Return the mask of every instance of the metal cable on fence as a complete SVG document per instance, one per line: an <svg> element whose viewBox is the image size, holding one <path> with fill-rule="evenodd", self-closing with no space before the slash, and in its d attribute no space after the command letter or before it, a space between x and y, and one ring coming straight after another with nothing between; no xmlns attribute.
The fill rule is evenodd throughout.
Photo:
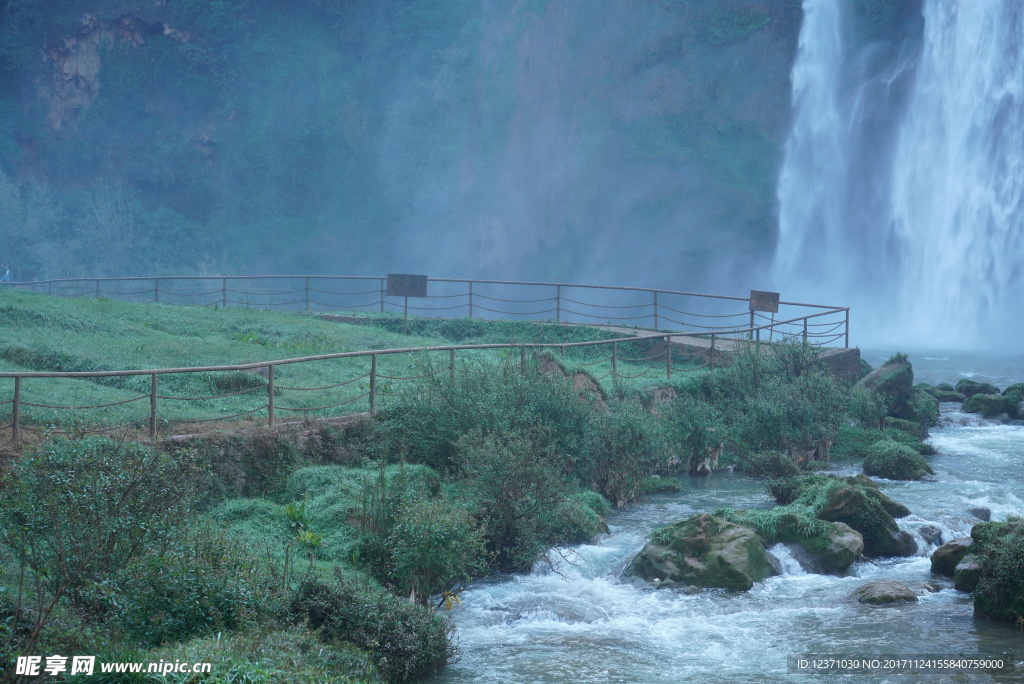
<svg viewBox="0 0 1024 684"><path fill-rule="evenodd" d="M100 294L125 295L150 294L154 292L153 287L148 289L139 291L124 292L104 290L100 290Z"/></svg>
<svg viewBox="0 0 1024 684"><path fill-rule="evenodd" d="M426 374L414 376L389 376L378 373L376 377L388 380L412 380L433 377L443 371L439 369L439 370Z"/></svg>
<svg viewBox="0 0 1024 684"><path fill-rule="evenodd" d="M638 320L651 318L651 314L641 315L642 316L618 317L599 315L588 314L574 311L562 308L562 314L566 313L593 319L604 320Z"/></svg>
<svg viewBox="0 0 1024 684"><path fill-rule="evenodd" d="M551 301L555 301L557 297L552 297L537 299L520 300L491 297L477 293L474 293L474 298L486 299L493 301L498 301L510 303L535 303Z"/></svg>
<svg viewBox="0 0 1024 684"><path fill-rule="evenodd" d="M1 426L0 427L0 432L5 431L3 430L11 429L13 428L13 424L9 424Z"/></svg>
<svg viewBox="0 0 1024 684"><path fill-rule="evenodd" d="M824 346L844 337L844 334L840 334L832 337L828 339L812 343L812 346Z"/></svg>
<svg viewBox="0 0 1024 684"><path fill-rule="evenodd" d="M646 357L638 359L633 359L621 357L617 357L618 362L633 363L644 363L648 362L653 361L664 356L665 352L663 351L655 355L650 357Z"/></svg>
<svg viewBox="0 0 1024 684"><path fill-rule="evenodd" d="M198 297L213 294L219 294L223 292L223 290L219 289L201 292L178 292L164 289L160 289L161 295L166 294L177 296ZM151 288L148 292L153 292Z"/></svg>
<svg viewBox="0 0 1024 684"><path fill-rule="evenodd" d="M537 311L519 312L496 310L474 304L474 309L479 309L495 313L499 313L509 315L535 315L554 312L556 309L550 309Z"/></svg>
<svg viewBox="0 0 1024 684"><path fill-rule="evenodd" d="M147 417L116 426L105 428L99 428L82 431L86 434L102 434L144 423L149 421L148 415Z"/></svg>
<svg viewBox="0 0 1024 684"><path fill-rule="evenodd" d="M327 294L344 295L354 295L377 294L381 291L377 289L366 291L360 291L344 292L324 290L313 288L309 288L309 292L315 292Z"/></svg>
<svg viewBox="0 0 1024 684"><path fill-rule="evenodd" d="M275 391L281 390L296 391L317 391L331 389L352 383L365 378L369 377L370 373L368 372L363 375L340 383L319 387L314 387L302 388L282 386L275 384Z"/></svg>
<svg viewBox="0 0 1024 684"><path fill-rule="evenodd" d="M467 297L470 295L467 293L458 293L460 294L440 295L428 295L427 297L428 299L443 298L450 298Z"/></svg>
<svg viewBox="0 0 1024 684"><path fill-rule="evenodd" d="M185 401L196 401L218 399L243 395L268 388L264 385L259 385L254 387L237 392L219 395L205 396L182 396L184 397L173 396L157 395L157 399Z"/></svg>
<svg viewBox="0 0 1024 684"><path fill-rule="evenodd" d="M240 294L253 294L257 296L271 296L278 295L293 294L301 292L305 292L305 287L291 290L280 290L272 288L247 288L242 290L230 288L223 288L220 290Z"/></svg>
<svg viewBox="0 0 1024 684"><path fill-rule="evenodd" d="M687 315L705 318L730 318L743 316L747 316L748 312L744 312L733 314L722 314L718 315L712 314L702 314L694 312L689 312L676 309L659 302L659 309L665 309L681 315Z"/></svg>
<svg viewBox="0 0 1024 684"><path fill-rule="evenodd" d="M612 358L611 354L609 356L599 359L595 361L583 363L574 364L580 366L588 366L593 365L604 362L610 361Z"/></svg>
<svg viewBox="0 0 1024 684"><path fill-rule="evenodd" d="M626 305L616 305L592 304L570 299L562 296L561 301L598 308L626 309L630 308L653 307L655 303L651 302L642 304Z"/></svg>
<svg viewBox="0 0 1024 684"><path fill-rule="evenodd" d="M269 409L269 404L265 404L251 410L227 416L223 416L206 419L198 419L176 418L167 419L167 422L184 423L199 423L214 422L228 420L241 416L251 414L260 411Z"/></svg>
<svg viewBox="0 0 1024 684"><path fill-rule="evenodd" d="M134 398L110 403L95 405L73 406L61 406L49 405L27 402L22 402L22 405L40 408L64 410L75 410L101 408L130 403L151 397L147 394Z"/></svg>
<svg viewBox="0 0 1024 684"><path fill-rule="evenodd" d="M461 304L453 306L445 307L420 307L408 306L408 310L427 311L440 311L456 309L461 308L465 308L469 306L467 302L467 304Z"/></svg>
<svg viewBox="0 0 1024 684"><path fill-rule="evenodd" d="M647 374L653 369L647 368L642 372L638 374L634 375L624 375L620 373L617 374L617 377L623 379L635 379L643 376Z"/></svg>
<svg viewBox="0 0 1024 684"><path fill-rule="evenodd" d="M324 410L350 403L359 399L361 399L369 395L368 391L355 397L331 405L318 407L308 408L288 407L275 405L275 410L302 412Z"/></svg>
<svg viewBox="0 0 1024 684"><path fill-rule="evenodd" d="M599 382L613 374L610 370L609 372L599 377L595 378L593 378L595 382Z"/></svg>
<svg viewBox="0 0 1024 684"><path fill-rule="evenodd" d="M318 301L310 298L309 303L335 309L350 309L370 307L375 307L381 304L381 300L379 300L365 304L331 304Z"/></svg>
<svg viewBox="0 0 1024 684"><path fill-rule="evenodd" d="M0 406L10 403L13 403L13 398L12 400L8 400L3 402L0 402Z"/></svg>
<svg viewBox="0 0 1024 684"><path fill-rule="evenodd" d="M820 330L808 334L815 336L824 336L843 326L845 322L841 321L831 326L828 330Z"/></svg>

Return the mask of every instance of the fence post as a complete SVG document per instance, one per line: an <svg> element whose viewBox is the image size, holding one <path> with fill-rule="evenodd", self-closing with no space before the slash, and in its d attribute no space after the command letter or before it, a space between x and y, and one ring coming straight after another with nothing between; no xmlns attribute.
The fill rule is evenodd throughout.
<svg viewBox="0 0 1024 684"><path fill-rule="evenodd" d="M149 427L149 435L151 443L155 443L157 431L157 389L158 375L154 372L151 376L150 412Z"/></svg>
<svg viewBox="0 0 1024 684"><path fill-rule="evenodd" d="M849 348L849 308L846 308L845 313L845 338L844 342L845 348Z"/></svg>
<svg viewBox="0 0 1024 684"><path fill-rule="evenodd" d="M450 377L451 382L454 383L455 379L456 361L456 350L451 348L450 353L449 365Z"/></svg>
<svg viewBox="0 0 1024 684"><path fill-rule="evenodd" d="M473 283L471 280L469 283L468 299L469 317L471 320L473 317Z"/></svg>
<svg viewBox="0 0 1024 684"><path fill-rule="evenodd" d="M48 295L52 295L52 281L47 282L47 293Z"/></svg>
<svg viewBox="0 0 1024 684"><path fill-rule="evenodd" d="M14 377L15 382L12 413L12 443L16 445L20 442L20 416L21 394L21 377Z"/></svg>
<svg viewBox="0 0 1024 684"><path fill-rule="evenodd" d="M714 369L714 357L715 351L716 337L713 332L711 335L711 343L709 357L709 362L710 370L713 371Z"/></svg>
<svg viewBox="0 0 1024 684"><path fill-rule="evenodd" d="M159 283L160 279L155 277L154 282L154 298L155 303L159 303L160 299L159 288Z"/></svg>
<svg viewBox="0 0 1024 684"><path fill-rule="evenodd" d="M305 280L305 311L308 312L310 303L309 286L309 279L308 276Z"/></svg>
<svg viewBox="0 0 1024 684"><path fill-rule="evenodd" d="M561 285L556 285L556 321L561 322Z"/></svg>
<svg viewBox="0 0 1024 684"><path fill-rule="evenodd" d="M100 283L99 279L95 279L95 298L98 299L100 298Z"/></svg>
<svg viewBox="0 0 1024 684"><path fill-rule="evenodd" d="M613 379L617 377L617 342L612 341L612 375Z"/></svg>
<svg viewBox="0 0 1024 684"><path fill-rule="evenodd" d="M808 319L805 317L803 320L803 344L806 346L808 342Z"/></svg>
<svg viewBox="0 0 1024 684"><path fill-rule="evenodd" d="M381 278L380 281L380 312L383 313L385 309L386 279Z"/></svg>
<svg viewBox="0 0 1024 684"><path fill-rule="evenodd" d="M521 372L524 372L526 368L526 351L525 347L520 347L520 368Z"/></svg>
<svg viewBox="0 0 1024 684"><path fill-rule="evenodd" d="M665 336L665 341L666 367L667 378L670 379L672 371L672 357L671 336Z"/></svg>
<svg viewBox="0 0 1024 684"><path fill-rule="evenodd" d="M226 278L222 278L222 308L226 308L227 304L227 297Z"/></svg>
<svg viewBox="0 0 1024 684"><path fill-rule="evenodd" d="M656 330L659 326L658 294L655 290L653 293L653 307L654 327Z"/></svg>
<svg viewBox="0 0 1024 684"><path fill-rule="evenodd" d="M748 339L752 339L754 333L753 329L755 325L755 313L751 308L750 315L750 322L749 326L751 330L748 334Z"/></svg>
<svg viewBox="0 0 1024 684"><path fill-rule="evenodd" d="M371 365L369 387L369 412L371 416L375 416L376 381L377 373L377 354L371 354Z"/></svg>
<svg viewBox="0 0 1024 684"><path fill-rule="evenodd" d="M274 427L274 373L275 365L268 365L268 427Z"/></svg>

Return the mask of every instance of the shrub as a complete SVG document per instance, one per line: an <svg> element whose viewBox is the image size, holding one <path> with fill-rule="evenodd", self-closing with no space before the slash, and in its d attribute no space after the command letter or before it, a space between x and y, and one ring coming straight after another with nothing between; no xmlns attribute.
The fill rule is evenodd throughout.
<svg viewBox="0 0 1024 684"><path fill-rule="evenodd" d="M534 433L520 434L514 433L486 434L478 430L465 435L459 442L459 462L463 471L472 479L470 486L477 502L485 511L488 549L493 553L497 566L504 571L527 570L552 544L558 522L555 516L559 506L568 500L571 491L567 481L556 466L558 459L553 446L546 444L546 435Z"/></svg>
<svg viewBox="0 0 1024 684"><path fill-rule="evenodd" d="M166 548L171 536L192 509L208 473L193 452L183 450L170 457L135 443L120 444L106 439L92 438L79 441L55 440L22 459L4 479L2 513L6 544L26 551L22 558L34 569L55 578L75 592L85 584L100 581L129 564L151 548Z"/></svg>
<svg viewBox="0 0 1024 684"><path fill-rule="evenodd" d="M680 395L671 403L666 411L666 418L668 425L666 429L670 442L679 449L684 463L691 473L696 473L706 459L714 459L713 454L726 439L724 424L721 414L708 402L695 399L685 395Z"/></svg>
<svg viewBox="0 0 1024 684"><path fill-rule="evenodd" d="M998 529L1000 533L985 541L985 554L979 579L974 596L975 611L978 616L1001 620L1006 620L1024 624L1024 524L1017 522L1011 522Z"/></svg>
<svg viewBox="0 0 1024 684"><path fill-rule="evenodd" d="M783 478L796 476L800 473L800 469L793 459L779 451L768 451L753 454L741 460L739 468L750 475L771 478Z"/></svg>
<svg viewBox="0 0 1024 684"><path fill-rule="evenodd" d="M485 530L464 511L442 499L417 499L404 503L385 542L390 551L390 579L403 594L407 594L424 604L430 596L454 589L457 584L465 582L487 569L487 556L484 539Z"/></svg>
<svg viewBox="0 0 1024 684"><path fill-rule="evenodd" d="M905 445L889 440L880 440L870 447L868 456L864 460L864 472L868 475L897 480L918 480L926 474L934 474L933 469L917 451Z"/></svg>
<svg viewBox="0 0 1024 684"><path fill-rule="evenodd" d="M336 571L334 582L310 581L301 585L290 607L292 615L320 633L325 640L346 640L370 651L375 664L387 682L408 682L423 679L437 672L445 665L456 660L458 653L450 638L454 629L445 617L429 609L366 586L359 586Z"/></svg>
<svg viewBox="0 0 1024 684"><path fill-rule="evenodd" d="M191 527L178 534L166 548L149 551L122 569L111 582L113 590L108 599L115 619L125 635L143 645L148 646L269 622L285 610L278 580L272 573L267 559L245 542L224 532L204 527Z"/></svg>
<svg viewBox="0 0 1024 684"><path fill-rule="evenodd" d="M643 494L643 480L651 474L663 472L667 466L668 457L667 444L660 421L654 416L644 411L637 400L624 400L609 403L608 411L597 416L583 458L579 459L577 473L584 484L598 491L617 505L621 506Z"/></svg>

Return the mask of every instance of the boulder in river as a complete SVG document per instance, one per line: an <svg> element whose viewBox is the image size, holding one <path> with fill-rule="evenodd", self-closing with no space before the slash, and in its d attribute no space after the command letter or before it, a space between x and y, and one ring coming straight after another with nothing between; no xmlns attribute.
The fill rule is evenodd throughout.
<svg viewBox="0 0 1024 684"><path fill-rule="evenodd" d="M910 398L914 390L912 366L905 354L896 354L890 360L861 379L856 385L873 391L881 396L890 414L904 405Z"/></svg>
<svg viewBox="0 0 1024 684"><path fill-rule="evenodd" d="M921 454L916 450L906 445L898 443L892 440L881 440L869 448L869 452L863 463L864 472L868 475L896 480L919 480L926 475L934 474L933 470Z"/></svg>
<svg viewBox="0 0 1024 684"><path fill-rule="evenodd" d="M1018 402L1012 401L1011 397L996 393L988 393L984 394L976 394L969 396L963 405L963 411L970 413L978 413L987 418L994 418L1004 415L1012 418L1018 415Z"/></svg>
<svg viewBox="0 0 1024 684"><path fill-rule="evenodd" d="M918 529L918 532L922 538L929 544L937 544L941 546L943 544L942 533L941 529L933 525L925 525Z"/></svg>
<svg viewBox="0 0 1024 684"><path fill-rule="evenodd" d="M968 537L955 539L948 542L935 551L931 557L931 572L948 577L953 577L956 566L969 552L974 540Z"/></svg>
<svg viewBox="0 0 1024 684"><path fill-rule="evenodd" d="M962 558L955 568L953 573L954 585L956 589L965 592L971 592L975 590L978 584L981 575L982 567L982 558L969 554Z"/></svg>
<svg viewBox="0 0 1024 684"><path fill-rule="evenodd" d="M854 592L854 597L858 602L876 605L889 605L899 603L917 601L917 595L906 585L898 582L883 580L877 580L862 586Z"/></svg>
<svg viewBox="0 0 1024 684"><path fill-rule="evenodd" d="M843 522L863 535L865 548L863 553L870 557L899 556L910 556L917 552L917 544L909 533L899 529L894 518L909 515L910 511L880 492L875 484L864 476L857 478L845 478L849 482L844 486L833 487L827 494L827 499L817 514L820 519L835 522Z"/></svg>
<svg viewBox="0 0 1024 684"><path fill-rule="evenodd" d="M977 394L999 394L1000 390L995 386L989 383L983 383L964 378L960 380L956 383L955 390L963 394L968 398Z"/></svg>
<svg viewBox="0 0 1024 684"><path fill-rule="evenodd" d="M991 511L988 507L978 506L973 506L966 509L967 514L986 522L991 519Z"/></svg>
<svg viewBox="0 0 1024 684"><path fill-rule="evenodd" d="M757 582L778 573L758 536L753 530L707 514L700 514L670 526L654 531L650 541L630 564L627 573L651 581L655 580L677 582L700 587L748 590Z"/></svg>
<svg viewBox="0 0 1024 684"><path fill-rule="evenodd" d="M821 574L840 574L849 568L863 553L864 546L863 535L842 522L831 523L832 530L828 535L808 540L802 540L788 545L791 553L805 571Z"/></svg>

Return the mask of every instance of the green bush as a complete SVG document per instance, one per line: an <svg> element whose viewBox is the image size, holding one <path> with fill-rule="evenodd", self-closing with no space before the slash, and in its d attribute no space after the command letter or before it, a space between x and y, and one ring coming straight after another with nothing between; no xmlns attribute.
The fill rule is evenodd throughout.
<svg viewBox="0 0 1024 684"><path fill-rule="evenodd" d="M487 555L484 538L486 531L463 510L443 499L425 499L417 498L405 502L399 511L394 524L384 542L390 551L389 578L403 595L410 595L424 605L429 597L453 589L485 571L487 566Z"/></svg>
<svg viewBox="0 0 1024 684"><path fill-rule="evenodd" d="M184 450L170 456L134 443L121 444L107 439L91 438L80 441L58 440L45 444L19 461L4 478L2 512L5 542L13 548L24 550L23 560L36 570L59 580L80 597L78 590L86 584L102 581L150 550L167 548L172 535L191 511L207 479L207 470L193 452Z"/></svg>
<svg viewBox="0 0 1024 684"><path fill-rule="evenodd" d="M472 479L469 485L477 504L483 509L486 520L487 544L499 569L506 571L525 571L550 547L557 536L555 530L559 524L555 514L562 504L569 500L571 489L569 481L559 473L557 453L544 434L524 433L485 434L478 430L464 436L458 443L460 468Z"/></svg>
<svg viewBox="0 0 1024 684"><path fill-rule="evenodd" d="M667 442L664 435L662 424L657 418L644 410L638 401L628 399L610 402L607 411L596 416L583 457L576 463L576 474L585 485L601 493L609 500L620 506L643 495L643 481L648 476L665 472L668 460Z"/></svg>
<svg viewBox="0 0 1024 684"><path fill-rule="evenodd" d="M924 458L915 450L907 446L886 439L877 442L871 446L863 464L864 472L868 475L897 480L918 480L926 474L934 474L933 470Z"/></svg>
<svg viewBox="0 0 1024 684"><path fill-rule="evenodd" d="M108 599L115 620L125 635L142 645L153 646L221 631L274 622L283 614L285 602L281 593L280 580L270 570L269 559L239 538L205 527L190 527L175 536L166 548L148 551L120 570L109 583L113 587Z"/></svg>
<svg viewBox="0 0 1024 684"><path fill-rule="evenodd" d="M451 639L454 628L445 617L427 608L366 586L360 586L336 572L334 582L308 581L300 587L290 607L293 617L318 631L325 640L345 640L370 651L375 665L388 683L418 681L436 673L445 665L456 660L458 653Z"/></svg>
<svg viewBox="0 0 1024 684"><path fill-rule="evenodd" d="M793 459L779 451L769 451L752 454L742 459L739 464L740 469L750 475L771 478L784 478L796 476L800 473L800 469Z"/></svg>
<svg viewBox="0 0 1024 684"><path fill-rule="evenodd" d="M998 533L989 537L984 544L985 553L979 580L974 596L975 613L980 616L994 619L1011 621L1020 624L1024 621L1024 525L1019 522L1010 522L997 529Z"/></svg>

